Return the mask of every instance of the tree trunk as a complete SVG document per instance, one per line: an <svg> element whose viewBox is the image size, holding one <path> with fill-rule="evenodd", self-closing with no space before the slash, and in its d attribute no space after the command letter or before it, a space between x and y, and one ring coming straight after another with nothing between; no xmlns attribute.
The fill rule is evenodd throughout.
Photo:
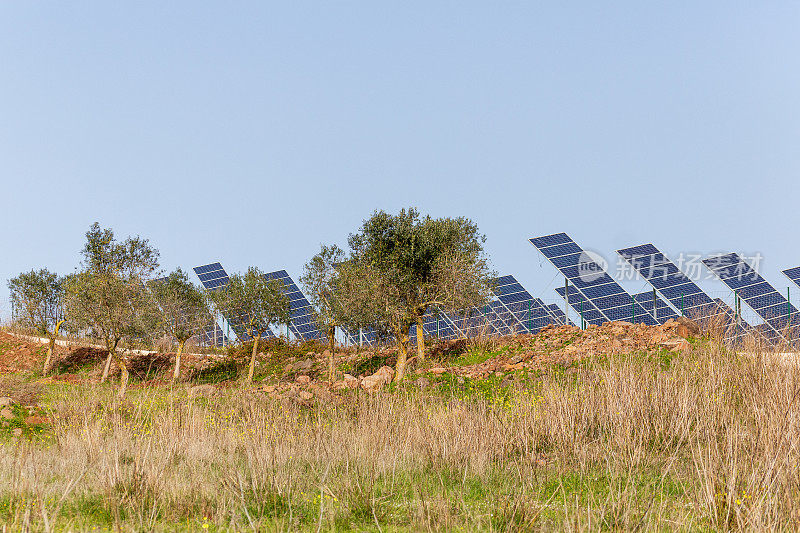
<svg viewBox="0 0 800 533"><path fill-rule="evenodd" d="M328 367L329 375L329 382L333 384L335 377L334 353L335 331L335 326L328 327L329 353Z"/></svg>
<svg viewBox="0 0 800 533"><path fill-rule="evenodd" d="M252 382L254 374L256 358L259 343L261 335L257 334L253 339L253 347L249 367L247 381L248 383Z"/></svg>
<svg viewBox="0 0 800 533"><path fill-rule="evenodd" d="M396 365L395 382L399 382L404 376L407 358L407 349L409 337L408 336L408 328L399 327L398 330L399 351Z"/></svg>
<svg viewBox="0 0 800 533"><path fill-rule="evenodd" d="M105 362L104 367L103 373L99 384L103 384L107 380L110 370L112 359L112 350L109 350L109 352Z"/></svg>
<svg viewBox="0 0 800 533"><path fill-rule="evenodd" d="M59 335L60 328L64 321L63 319L57 322L54 329L53 333L49 337L49 342L47 354L44 364L43 371L43 375L47 375L50 369L55 350L56 337Z"/></svg>
<svg viewBox="0 0 800 533"><path fill-rule="evenodd" d="M125 395L129 379L129 373L127 367L127 363L124 358L119 358L118 362L120 369L121 375L120 388L118 393L118 397L121 398Z"/></svg>
<svg viewBox="0 0 800 533"><path fill-rule="evenodd" d="M423 316L419 315L416 318L416 327L417 349L417 355L418 361L424 361L425 357L424 328L423 330Z"/></svg>
<svg viewBox="0 0 800 533"><path fill-rule="evenodd" d="M53 356L55 347L55 334L50 337L49 342L48 349L43 369L43 376L46 376L50 370L51 360Z"/></svg>
<svg viewBox="0 0 800 533"><path fill-rule="evenodd" d="M183 351L184 345L186 341L184 340L179 340L178 348L176 356L174 372L173 373L173 381L179 380L180 372L180 368L181 356Z"/></svg>

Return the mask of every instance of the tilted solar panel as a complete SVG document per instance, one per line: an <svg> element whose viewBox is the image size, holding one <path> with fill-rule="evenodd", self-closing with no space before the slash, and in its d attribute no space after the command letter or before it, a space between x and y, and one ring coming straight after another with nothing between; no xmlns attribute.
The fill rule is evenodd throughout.
<svg viewBox="0 0 800 533"><path fill-rule="evenodd" d="M194 271L200 280L205 289L211 291L217 290L227 284L229 280L229 276L219 262L194 267ZM221 310L223 317L234 332L239 340L244 342L252 339L247 333L245 326L246 317L241 309L229 309L227 310ZM268 328L263 331L262 336L266 338L274 337L274 333Z"/></svg>
<svg viewBox="0 0 800 533"><path fill-rule="evenodd" d="M649 325L657 325L655 318L633 301L630 295L586 252L564 233L529 239L531 243L568 279L572 286L569 290L574 290L592 303L604 320L630 320L632 315L638 316L637 320Z"/></svg>
<svg viewBox="0 0 800 533"><path fill-rule="evenodd" d="M735 253L730 253L707 258L702 261L711 271L761 317L767 325L783 338L787 337L786 328L792 330L800 325L800 318L795 307L789 303L787 299L770 285L761 275ZM791 332L792 338L797 337Z"/></svg>
<svg viewBox="0 0 800 533"><path fill-rule="evenodd" d="M538 299L534 299L512 275L498 277L493 283L493 291L499 302L515 320L514 324L517 333L536 333L546 325L556 323L552 314Z"/></svg>
<svg viewBox="0 0 800 533"><path fill-rule="evenodd" d="M781 271L788 278L796 285L800 288L800 266Z"/></svg>
<svg viewBox="0 0 800 533"><path fill-rule="evenodd" d="M638 303L650 313L653 314L659 324L664 324L667 320L677 318L678 314L662 299L650 292L642 292L644 293L635 294L633 297L637 303Z"/></svg>
<svg viewBox="0 0 800 533"><path fill-rule="evenodd" d="M671 261L652 244L645 244L618 250L617 253L627 261L634 269L640 275L647 281L666 299L677 309L682 311L687 316L694 319L702 320L715 317L723 312L726 316L734 316L733 310L725 304L721 306L704 292Z"/></svg>
<svg viewBox="0 0 800 533"><path fill-rule="evenodd" d="M319 329L316 322L314 309L286 271L280 270L264 274L265 278L272 280L277 280L284 284L284 293L289 300L290 306L290 317L289 328L293 334L297 339L309 340L324 340L326 337Z"/></svg>

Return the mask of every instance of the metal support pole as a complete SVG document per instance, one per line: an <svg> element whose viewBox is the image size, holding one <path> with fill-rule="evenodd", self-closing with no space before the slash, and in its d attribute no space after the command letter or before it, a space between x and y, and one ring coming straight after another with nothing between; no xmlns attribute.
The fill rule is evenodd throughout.
<svg viewBox="0 0 800 533"><path fill-rule="evenodd" d="M631 323L634 324L635 324L635 300L634 296L631 296L631 302L632 318Z"/></svg>
<svg viewBox="0 0 800 533"><path fill-rule="evenodd" d="M656 290L654 287L653 292L653 302L654 318L656 319L656 323L658 321L657 310L657 297Z"/></svg>
<svg viewBox="0 0 800 533"><path fill-rule="evenodd" d="M569 303L568 297L569 289L569 283L568 278L565 277L565 291L564 295L565 301L565 312L566 322L568 322L569 318L569 309L568 305Z"/></svg>
<svg viewBox="0 0 800 533"><path fill-rule="evenodd" d="M684 293L682 290L681 295L681 316L685 316L684 309Z"/></svg>
<svg viewBox="0 0 800 533"><path fill-rule="evenodd" d="M584 310L584 302L582 299L581 304L581 329L583 330L585 329Z"/></svg>

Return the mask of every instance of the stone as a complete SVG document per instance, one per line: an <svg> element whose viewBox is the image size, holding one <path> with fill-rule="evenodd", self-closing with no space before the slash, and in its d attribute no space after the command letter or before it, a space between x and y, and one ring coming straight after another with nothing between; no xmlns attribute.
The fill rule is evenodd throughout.
<svg viewBox="0 0 800 533"><path fill-rule="evenodd" d="M21 437L22 435L22 429L20 428L16 428L12 431L12 435L15 437Z"/></svg>
<svg viewBox="0 0 800 533"><path fill-rule="evenodd" d="M33 415L25 418L24 423L29 426L36 425L48 424L51 422L49 418L42 416L37 415Z"/></svg>
<svg viewBox="0 0 800 533"><path fill-rule="evenodd" d="M677 328L676 333L682 337L686 338L689 336L695 336L701 334L701 329L699 325L695 321L683 316L679 316L676 320L678 324Z"/></svg>
<svg viewBox="0 0 800 533"><path fill-rule="evenodd" d="M419 377L414 383L418 388L423 389L427 388L430 384L430 380L424 377Z"/></svg>
<svg viewBox="0 0 800 533"><path fill-rule="evenodd" d="M301 391L297 394L299 398L304 401L308 401L314 398L314 394L308 391Z"/></svg>
<svg viewBox="0 0 800 533"><path fill-rule="evenodd" d="M292 364L292 371L298 372L310 370L313 366L313 359L305 359Z"/></svg>
<svg viewBox="0 0 800 533"><path fill-rule="evenodd" d="M296 378L296 382L300 384L308 384L311 382L311 378L309 376L305 375L301 375Z"/></svg>
<svg viewBox="0 0 800 533"><path fill-rule="evenodd" d="M435 375L440 375L446 372L446 369L442 367L434 367L429 370L429 372Z"/></svg>
<svg viewBox="0 0 800 533"><path fill-rule="evenodd" d="M516 365L524 361L525 357L525 354L518 354L513 357L509 360L509 364L512 365Z"/></svg>
<svg viewBox="0 0 800 533"><path fill-rule="evenodd" d="M371 393L375 392L391 382L395 372L391 367L386 366L382 366L373 375L365 377L361 382L361 387L366 391Z"/></svg>
<svg viewBox="0 0 800 533"><path fill-rule="evenodd" d="M14 415L11 409L7 407L6 407L1 410L0 411L0 418L2 418L6 420L10 420L14 418Z"/></svg>
<svg viewBox="0 0 800 533"><path fill-rule="evenodd" d="M659 343L659 346L672 352L677 352L688 351L691 347L687 340L679 337L679 338L669 340Z"/></svg>
<svg viewBox="0 0 800 533"><path fill-rule="evenodd" d="M9 397L0 397L0 408L10 406L14 403L12 399Z"/></svg>

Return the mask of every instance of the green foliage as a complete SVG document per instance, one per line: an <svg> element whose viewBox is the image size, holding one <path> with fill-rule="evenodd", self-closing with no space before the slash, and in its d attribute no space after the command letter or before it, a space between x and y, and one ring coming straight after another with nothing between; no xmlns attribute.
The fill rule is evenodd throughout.
<svg viewBox="0 0 800 533"><path fill-rule="evenodd" d="M359 265L360 274L370 280L372 284L369 291L364 291L365 297L379 300L385 319L393 324L395 332L404 331L432 306L444 309L461 309L484 303L490 294L490 284L493 277L483 250L484 236L480 234L475 223L465 218L443 218L421 217L416 209L410 208L394 216L379 210L365 221L358 232L349 236L352 263Z"/></svg>
<svg viewBox="0 0 800 533"><path fill-rule="evenodd" d="M33 330L42 335L49 335L63 315L64 278L46 269L41 269L23 273L8 281L13 314L20 326Z"/></svg>
<svg viewBox="0 0 800 533"><path fill-rule="evenodd" d="M214 291L210 292L209 296L215 308L221 312L238 313L248 333L252 337L263 334L273 324L288 323L290 315L290 303L284 292L285 288L281 281L273 279L267 279L262 271L254 267L250 267L245 274L233 274L226 285Z"/></svg>
<svg viewBox="0 0 800 533"><path fill-rule="evenodd" d="M82 253L83 257L82 270L68 277L66 284L66 315L75 327L86 330L104 341L108 350L114 354L120 341L141 338L154 331L158 320L155 307L145 288L146 280L158 269L158 253L147 241L137 237L131 237L122 242L116 242L112 229L102 229L95 222L86 234L87 240Z"/></svg>
<svg viewBox="0 0 800 533"><path fill-rule="evenodd" d="M179 268L164 278L150 281L148 285L156 303L162 319L161 324L165 332L175 337L178 341L183 342L199 332L212 321L206 298L199 288L189 280L188 275Z"/></svg>

